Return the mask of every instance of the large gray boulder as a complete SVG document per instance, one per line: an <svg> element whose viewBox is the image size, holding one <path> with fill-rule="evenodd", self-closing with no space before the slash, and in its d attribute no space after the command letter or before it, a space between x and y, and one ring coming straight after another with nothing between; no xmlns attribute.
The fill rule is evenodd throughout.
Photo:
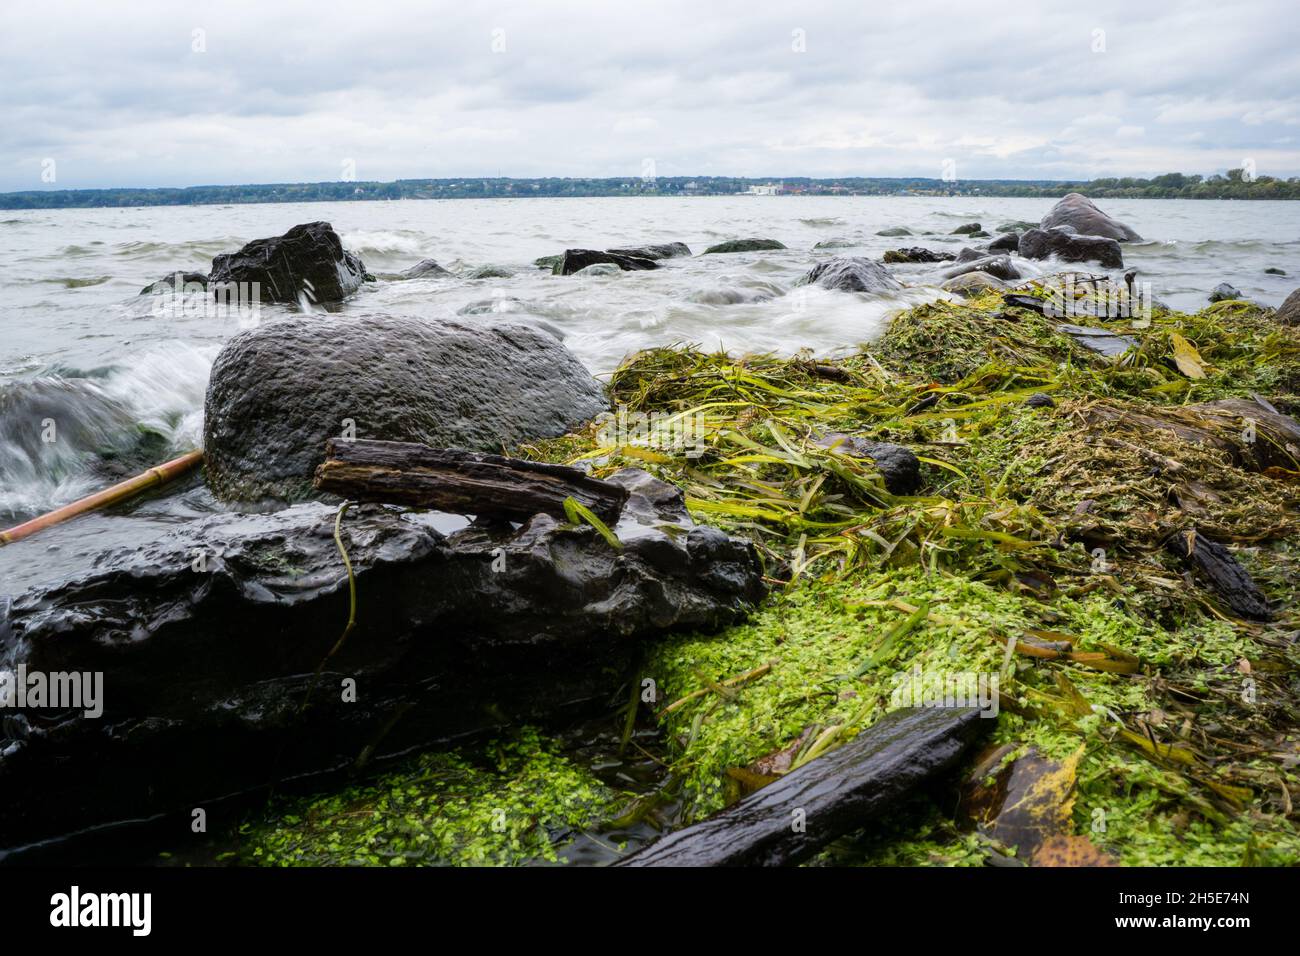
<svg viewBox="0 0 1300 956"><path fill-rule="evenodd" d="M1070 193L1061 199L1043 218L1040 224L1040 229L1047 230L1055 226L1069 226L1082 235L1103 237L1121 241L1143 241L1136 231L1101 211L1091 200L1079 193Z"/></svg>
<svg viewBox="0 0 1300 956"><path fill-rule="evenodd" d="M320 221L295 226L281 236L254 240L236 252L214 257L208 283L211 288L257 283L257 300L284 303L296 303L305 297L308 302L325 303L341 301L357 290L368 275L359 256L344 249L338 236L329 223Z"/></svg>
<svg viewBox="0 0 1300 956"><path fill-rule="evenodd" d="M1122 252L1118 240L1094 235L1081 235L1070 232L1061 227L1055 227L1046 230L1040 229L1029 230L1020 238L1019 255L1029 259L1044 259L1054 255L1063 262L1096 262L1105 268L1119 269L1123 267Z"/></svg>
<svg viewBox="0 0 1300 956"><path fill-rule="evenodd" d="M314 315L287 317L237 335L228 342L214 361L205 404L205 447L208 484L219 498L252 501L268 497L296 500L312 495L311 479L329 437L348 436L348 419L358 438L420 442L434 446L498 452L528 440L558 436L600 413L607 405L601 386L559 340L539 328L508 321L478 322L385 315Z"/></svg>
<svg viewBox="0 0 1300 956"><path fill-rule="evenodd" d="M896 291L902 288L902 284L896 279L879 263L864 257L836 257L816 265L803 277L803 283L818 285L825 288L842 291L875 293Z"/></svg>

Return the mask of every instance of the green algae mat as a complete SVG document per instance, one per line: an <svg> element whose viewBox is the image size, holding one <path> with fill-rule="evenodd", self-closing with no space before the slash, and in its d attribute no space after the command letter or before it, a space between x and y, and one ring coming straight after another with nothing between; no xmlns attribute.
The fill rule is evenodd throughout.
<svg viewBox="0 0 1300 956"><path fill-rule="evenodd" d="M763 558L771 594L748 622L719 633L665 635L612 693L611 715L583 742L528 728L457 751L426 754L380 777L324 797L278 801L244 823L234 860L261 864L468 865L608 861L664 832L701 819L840 745L891 709L968 691L996 724L950 787L921 794L886 821L835 840L814 863L845 865L1296 865L1300 860L1295 799L1300 796L1300 655L1295 598L1300 579L1300 449L1283 416L1300 412L1300 334L1248 302L1221 302L1192 316L1157 308L1147 321L1088 319L1134 343L1117 359L1095 353L1039 312L989 293L967 301L926 304L899 315L883 339L844 359L714 355L682 345L634 355L610 380L615 406L643 426L632 436L605 423L518 452L541 460L588 463L597 477L633 465L679 485L695 518L752 540ZM917 455L923 481L915 494L892 494L874 460L825 439L832 432L904 446ZM1197 555L1221 553L1262 611L1251 615Z"/></svg>

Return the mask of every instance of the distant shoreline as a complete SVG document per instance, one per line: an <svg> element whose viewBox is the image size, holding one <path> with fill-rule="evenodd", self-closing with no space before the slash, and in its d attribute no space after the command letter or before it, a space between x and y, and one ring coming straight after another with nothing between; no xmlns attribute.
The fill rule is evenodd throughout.
<svg viewBox="0 0 1300 956"><path fill-rule="evenodd" d="M0 193L0 209L110 208L427 199L537 198L599 198L635 196L685 197L755 195L755 199L789 196L892 196L990 198L1059 198L1071 192L1082 192L1094 199L1133 198L1281 200L1300 199L1300 178L1280 179L1270 177L1244 178L1241 170L1230 170L1227 176L1202 177L1171 173L1149 179L1126 178L1085 181L1011 180L945 180L920 178L805 178L763 179L728 177L591 178L472 178L399 180L392 182L337 182L59 190L53 189Z"/></svg>

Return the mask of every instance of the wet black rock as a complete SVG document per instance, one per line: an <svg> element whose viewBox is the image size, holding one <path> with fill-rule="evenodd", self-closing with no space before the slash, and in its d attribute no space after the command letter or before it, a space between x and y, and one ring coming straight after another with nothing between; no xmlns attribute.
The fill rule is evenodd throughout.
<svg viewBox="0 0 1300 956"><path fill-rule="evenodd" d="M968 258L963 261L960 256L957 265L944 271L942 276L946 279L951 279L972 272L983 272L996 278L1004 280L1015 280L1023 277L1008 255L982 256L977 254L975 258Z"/></svg>
<svg viewBox="0 0 1300 956"><path fill-rule="evenodd" d="M342 536L356 574L356 627L331 657L349 614L348 581L333 538L335 510L319 502L301 503L272 514L219 514L179 524L165 535L144 531L137 545L102 552L69 576L13 596L0 593L0 661L13 673L102 673L101 716L87 717L83 709L11 708L0 742L0 786L5 794L0 849L101 825L178 811L188 826L190 809L301 776L338 770L519 721L573 716L605 705L621 685L645 639L673 628L713 630L741 619L761 596L761 570L751 545L691 522L678 489L631 470L610 478L632 492L614 529L625 546L616 551L593 529L540 515L519 525L470 526L444 534L449 517L356 505L342 521Z"/></svg>
<svg viewBox="0 0 1300 956"><path fill-rule="evenodd" d="M140 295L161 294L171 293L180 294L197 291L206 291L208 283L208 275L204 273L177 271L160 278L141 289Z"/></svg>
<svg viewBox="0 0 1300 956"><path fill-rule="evenodd" d="M896 291L902 288L902 284L896 279L879 263L863 257L835 257L813 267L801 280L801 284L813 284L838 291L875 293Z"/></svg>
<svg viewBox="0 0 1300 956"><path fill-rule="evenodd" d="M734 253L756 251L779 250L788 248L777 240L758 238L745 238L725 241L711 246L704 250L704 254Z"/></svg>
<svg viewBox="0 0 1300 956"><path fill-rule="evenodd" d="M1286 277L1287 273L1283 270L1276 267L1269 267L1264 270L1265 274L1280 276Z"/></svg>
<svg viewBox="0 0 1300 956"><path fill-rule="evenodd" d="M977 222L973 222L959 226L951 232L952 235L972 235L981 232L982 228L981 224Z"/></svg>
<svg viewBox="0 0 1300 956"><path fill-rule="evenodd" d="M434 446L497 452L528 440L561 435L607 408L601 387L559 339L533 326L502 320L469 321L381 315L314 315L288 317L236 335L222 348L213 365L205 406L206 475L213 492L224 499L253 500L269 497L293 500L311 495L311 478L328 438L348 434L349 420L357 438L420 442Z"/></svg>
<svg viewBox="0 0 1300 956"><path fill-rule="evenodd" d="M987 247L989 251L997 251L1014 252L1018 251L1021 235L1019 232L1007 232L998 236L989 243Z"/></svg>
<svg viewBox="0 0 1300 956"><path fill-rule="evenodd" d="M678 257L688 257L692 255L691 251L685 243L679 242L650 245L637 247L606 250L611 254L628 256L653 260L659 260Z"/></svg>
<svg viewBox="0 0 1300 956"><path fill-rule="evenodd" d="M894 494L906 495L915 493L921 485L920 461L912 451L904 446L887 442L878 442L851 435L836 432L827 434L818 439L817 444L840 453L871 460L884 479L887 490Z"/></svg>
<svg viewBox="0 0 1300 956"><path fill-rule="evenodd" d="M314 222L295 226L282 236L255 240L236 252L214 256L209 286L258 283L260 301L296 303L304 296L309 302L328 303L341 301L356 291L368 276L359 257L343 248L341 241L328 222Z"/></svg>
<svg viewBox="0 0 1300 956"><path fill-rule="evenodd" d="M955 260L955 255L948 252L939 252L921 247L911 247L886 251L883 257L883 261L888 264L901 263L928 263Z"/></svg>
<svg viewBox="0 0 1300 956"><path fill-rule="evenodd" d="M605 263L615 265L623 271L643 271L659 268L657 261L647 258L604 251L581 249L567 249L552 268L555 275L571 275L592 265Z"/></svg>
<svg viewBox="0 0 1300 956"><path fill-rule="evenodd" d="M1061 199L1044 217L1039 225L1041 230L1048 230L1055 226L1070 226L1080 235L1104 237L1122 242L1128 241L1133 242L1142 241L1142 237L1133 229L1104 213L1089 198L1077 193L1070 193Z"/></svg>
<svg viewBox="0 0 1300 956"><path fill-rule="evenodd" d="M1057 228L1029 230L1020 238L1019 255L1031 259L1044 259L1053 255L1066 262L1096 262L1105 268L1123 268L1122 252L1118 240L1092 235L1075 235Z"/></svg>
<svg viewBox="0 0 1300 956"><path fill-rule="evenodd" d="M1239 290L1227 282L1223 282L1216 286L1211 292L1208 298L1211 303L1216 303L1221 301L1238 300L1244 299L1245 295Z"/></svg>

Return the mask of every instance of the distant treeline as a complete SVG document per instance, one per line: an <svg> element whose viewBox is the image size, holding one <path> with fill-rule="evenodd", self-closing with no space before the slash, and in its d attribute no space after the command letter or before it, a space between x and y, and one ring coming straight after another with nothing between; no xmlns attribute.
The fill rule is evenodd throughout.
<svg viewBox="0 0 1300 956"><path fill-rule="evenodd" d="M1253 177L1236 168L1225 175L1203 176L1169 173L1149 179L1109 178L1086 181L1012 180L946 180L923 178L851 178L823 179L788 177L779 180L729 177L588 178L473 178L400 180L393 182L336 182L157 188L126 188L32 191L0 193L0 209L29 209L338 201L478 198L731 195L749 192L751 187L779 184L783 194L814 195L897 195L1031 197L1055 198L1076 190L1095 198L1300 199L1300 178Z"/></svg>

